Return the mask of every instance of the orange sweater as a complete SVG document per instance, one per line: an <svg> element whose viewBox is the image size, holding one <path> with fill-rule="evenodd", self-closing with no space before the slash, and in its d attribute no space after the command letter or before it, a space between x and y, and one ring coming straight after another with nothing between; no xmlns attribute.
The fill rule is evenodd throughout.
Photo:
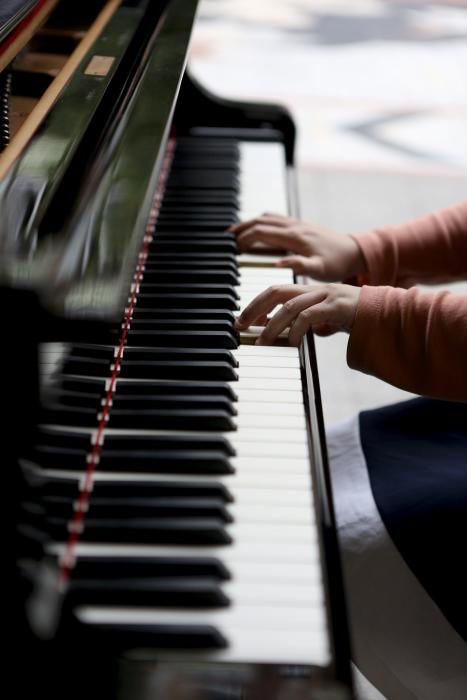
<svg viewBox="0 0 467 700"><path fill-rule="evenodd" d="M447 292L425 293L416 288L402 289L418 282L425 284L467 279L467 201L401 226L354 235L366 260L368 273L360 279L363 286L348 346L347 357L349 366L382 379L403 389L419 394L454 400L467 401L467 296Z"/></svg>

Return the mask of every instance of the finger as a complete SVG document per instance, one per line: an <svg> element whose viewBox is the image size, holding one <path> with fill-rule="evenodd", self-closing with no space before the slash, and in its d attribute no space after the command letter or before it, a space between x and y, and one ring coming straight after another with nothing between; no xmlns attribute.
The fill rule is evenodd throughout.
<svg viewBox="0 0 467 700"><path fill-rule="evenodd" d="M304 293L299 296L288 300L283 305L270 320L266 327L257 340L257 345L269 345L274 343L277 338L284 330L293 325L296 318L301 312L309 307L319 303L326 297L327 292L325 287L317 287Z"/></svg>
<svg viewBox="0 0 467 700"><path fill-rule="evenodd" d="M280 228L287 226L290 221L289 217L269 213L265 213L258 217L237 223L229 227L227 230L237 234L242 232L257 225L263 225L261 224L276 226Z"/></svg>
<svg viewBox="0 0 467 700"><path fill-rule="evenodd" d="M317 256L309 256L287 256L276 262L276 266L283 268L290 268L297 274L307 275L315 277L319 279L323 277L323 261L321 257Z"/></svg>
<svg viewBox="0 0 467 700"><path fill-rule="evenodd" d="M269 321L269 318L267 314L264 314L252 320L251 324L250 322L250 327L253 326L266 326Z"/></svg>
<svg viewBox="0 0 467 700"><path fill-rule="evenodd" d="M288 337L289 344L298 347L302 339L309 330L322 329L324 335L329 335L337 330L333 317L333 311L332 306L324 301L324 303L320 303L302 310L297 316L290 329Z"/></svg>
<svg viewBox="0 0 467 700"><path fill-rule="evenodd" d="M307 252L305 241L296 234L285 228L281 229L263 224L253 227L240 234L237 238L237 245L240 250L246 250L252 247L256 243L263 243L267 245L284 251L289 250L303 254Z"/></svg>
<svg viewBox="0 0 467 700"><path fill-rule="evenodd" d="M251 325L255 320L264 316L271 312L278 304L282 304L289 299L310 290L305 285L282 285L270 287L253 299L242 312L236 321L235 325L238 330L244 329Z"/></svg>

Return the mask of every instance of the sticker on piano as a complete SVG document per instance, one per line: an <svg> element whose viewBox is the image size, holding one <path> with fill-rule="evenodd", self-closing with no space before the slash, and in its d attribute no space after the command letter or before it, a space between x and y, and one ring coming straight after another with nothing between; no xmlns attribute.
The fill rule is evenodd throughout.
<svg viewBox="0 0 467 700"><path fill-rule="evenodd" d="M105 77L110 71L115 60L115 57L106 56L102 56L94 55L84 72L86 76L87 75L95 76L100 77Z"/></svg>

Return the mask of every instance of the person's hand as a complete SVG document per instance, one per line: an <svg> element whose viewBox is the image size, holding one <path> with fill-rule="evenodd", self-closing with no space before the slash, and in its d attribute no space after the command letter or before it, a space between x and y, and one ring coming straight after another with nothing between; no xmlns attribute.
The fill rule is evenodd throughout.
<svg viewBox="0 0 467 700"><path fill-rule="evenodd" d="M355 240L349 236L340 234L288 217L275 214L265 213L257 218L242 222L230 227L230 231L236 235L238 249L242 252L256 248L259 244L274 249L296 253L280 260L276 266L291 268L297 274L310 276L320 281L328 282L345 280L365 271L366 265L360 249Z"/></svg>
<svg viewBox="0 0 467 700"><path fill-rule="evenodd" d="M303 336L311 329L318 335L329 335L338 331L351 331L356 312L361 288L343 284L325 284L316 286L302 285L290 285L274 286L267 289L250 302L237 319L236 328L243 331L251 325L266 325L256 342L260 345L271 345L282 331L290 327L288 338L290 345L298 346ZM276 306L283 305L268 321L267 316Z"/></svg>

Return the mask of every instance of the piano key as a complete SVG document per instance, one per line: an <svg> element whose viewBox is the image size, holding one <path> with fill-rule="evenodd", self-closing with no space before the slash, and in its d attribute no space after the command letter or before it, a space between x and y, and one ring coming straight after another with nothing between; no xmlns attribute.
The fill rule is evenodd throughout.
<svg viewBox="0 0 467 700"><path fill-rule="evenodd" d="M227 431L234 431L237 426L229 412L221 409L199 409L195 408L189 409L164 409L143 408L136 410L131 408L127 409L113 408L110 413L108 423L110 427L134 428L163 429Z"/></svg>
<svg viewBox="0 0 467 700"><path fill-rule="evenodd" d="M236 606L235 604L224 610L209 613L190 611L166 611L152 608L135 610L122 608L80 607L77 611L78 618L86 623L114 629L117 624L134 632L134 637L144 639L144 632L152 630L151 625L173 625L177 623L198 628L203 623L211 622L226 641L225 650L215 653L215 659L219 661L307 664L311 661L324 666L329 663L330 654L327 642L325 613L322 607L316 606L309 608L300 607ZM287 629L286 640L283 633L283 629Z"/></svg>
<svg viewBox="0 0 467 700"><path fill-rule="evenodd" d="M194 496L190 498L173 497L169 498L152 497L141 492L136 496L132 496L122 493L118 496L100 496L93 493L88 505L87 512L93 517L116 517L124 519L130 517L149 517L153 516L162 517L166 516L175 517L214 517L228 523L232 521L232 515L226 508L224 502L217 498L198 498ZM70 515L69 511L73 506L73 500L66 496L53 496L45 494L41 499L49 515L57 516Z"/></svg>
<svg viewBox="0 0 467 700"><path fill-rule="evenodd" d="M237 251L235 240L226 237L222 238L209 238L194 240L187 238L178 239L174 236L171 237L164 239L156 237L149 246L149 250L158 257L160 253L169 253L172 255L179 253L198 253L204 255L207 253L215 253L224 255L230 253L235 255Z"/></svg>
<svg viewBox="0 0 467 700"><path fill-rule="evenodd" d="M135 389L133 393L123 394L120 392L114 393L112 400L112 410L121 408L132 409L136 411L140 409L150 408L169 409L174 408L181 409L192 408L219 409L229 413L231 415L235 415L236 411L232 402L225 396L214 395L173 393L161 393L152 395L139 392Z"/></svg>
<svg viewBox="0 0 467 700"><path fill-rule="evenodd" d="M68 605L84 604L93 605L113 605L145 607L149 605L183 608L216 608L228 606L230 602L229 597L219 584L217 580L205 577L188 577L174 578L165 577L152 579L146 578L140 579L116 578L111 581L98 578L73 580L68 592Z"/></svg>
<svg viewBox="0 0 467 700"><path fill-rule="evenodd" d="M254 218L263 212L272 210L279 214L287 215L289 211L287 196L286 170L284 152L282 145L277 143L240 142L240 167L242 175L242 186L240 198L240 207L238 215L240 221ZM268 188L264 187L264 183L267 178Z"/></svg>
<svg viewBox="0 0 467 700"><path fill-rule="evenodd" d="M127 334L127 338L128 342L135 346L141 345L145 346L152 343L160 347L171 347L179 343L185 347L198 348L213 348L234 349L238 347L239 342L239 338L230 331L205 331L201 332L186 330L181 331L173 330L159 330L155 331L147 330L140 330L130 327ZM90 365L90 369L97 372L97 368Z"/></svg>
<svg viewBox="0 0 467 700"><path fill-rule="evenodd" d="M233 402L238 400L232 384L225 382L214 381L180 380L170 380L146 379L142 380L123 378L117 378L115 391L118 396L135 394L153 396L164 395L202 395L208 397L213 397L227 400Z"/></svg>
<svg viewBox="0 0 467 700"><path fill-rule="evenodd" d="M209 321L207 320L221 321L231 324L231 331L237 338L238 334L234 331L233 326L236 317L233 311L226 309L207 309L203 308L195 309L190 309L159 307L140 307L136 305L131 312L132 325L134 320L155 319L167 320L171 321L182 320L191 321L189 320Z"/></svg>
<svg viewBox="0 0 467 700"><path fill-rule="evenodd" d="M238 310L239 306L235 297L229 294L215 293L211 294L193 293L169 293L165 294L157 293L152 293L143 291L138 296L138 304L148 307L156 307L165 305L177 308L206 308L232 310Z"/></svg>
<svg viewBox="0 0 467 700"><path fill-rule="evenodd" d="M203 267L191 268L181 267L179 262L178 266L167 263L163 266L157 267L143 267L142 269L144 282L153 282L157 280L161 283L174 279L174 275L180 275L182 279L188 283L193 283L200 282L204 280L211 284L221 284L233 286L239 283L239 279L238 275L233 269L225 267L220 267L216 269Z"/></svg>
<svg viewBox="0 0 467 700"><path fill-rule="evenodd" d="M151 379L161 379L165 378L203 380L210 379L219 381L236 381L238 377L237 373L228 362L200 361L186 361L175 359L172 361L164 360L146 361L137 359L133 360L126 360L118 367L120 377Z"/></svg>
<svg viewBox="0 0 467 700"><path fill-rule="evenodd" d="M212 545L228 545L232 540L223 521L215 517L207 518L196 517L188 518L143 518L137 517L126 519L123 526L122 520L118 518L97 518L90 515L85 518L84 527L80 535L81 541L96 542L104 541L111 542L175 544ZM65 539L69 522L67 518L47 517L47 527L54 538Z"/></svg>
<svg viewBox="0 0 467 700"><path fill-rule="evenodd" d="M219 558L205 556L168 556L164 557L132 556L115 556L107 554L107 556L94 557L90 556L79 556L73 568L73 579L96 577L104 579L126 576L136 578L155 577L187 577L203 576L222 581L228 580L231 574Z"/></svg>
<svg viewBox="0 0 467 700"><path fill-rule="evenodd" d="M174 284L145 281L144 277L138 284L139 291L150 294L155 294L162 297L166 295L170 295L174 294L179 295L191 294L226 295L234 299L239 299L234 285L207 282L204 284L194 282L179 284L181 285Z"/></svg>

